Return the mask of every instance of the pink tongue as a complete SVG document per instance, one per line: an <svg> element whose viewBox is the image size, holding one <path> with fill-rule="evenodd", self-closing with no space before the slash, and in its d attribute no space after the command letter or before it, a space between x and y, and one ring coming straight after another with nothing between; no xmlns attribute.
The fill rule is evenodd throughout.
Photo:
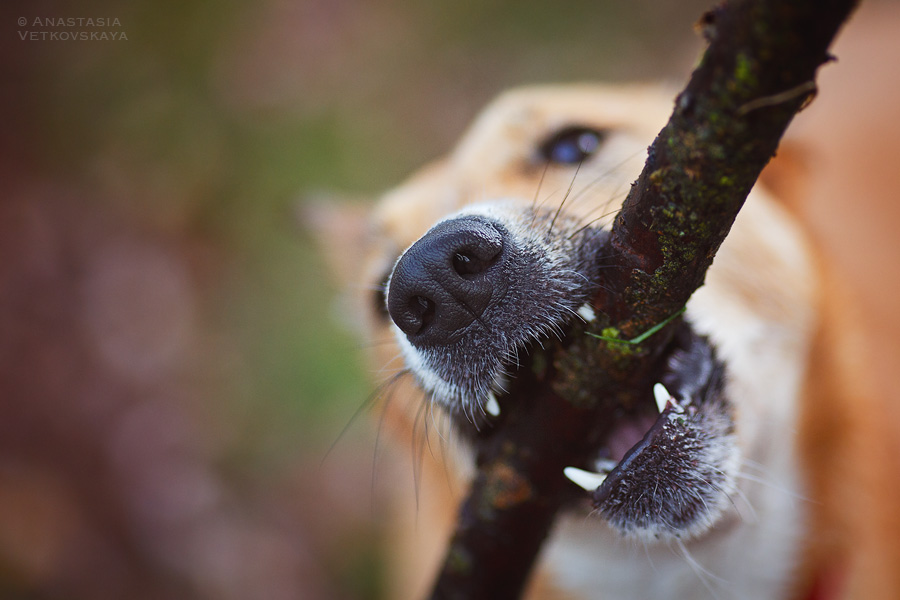
<svg viewBox="0 0 900 600"><path fill-rule="evenodd" d="M645 415L620 422L609 437L607 447L610 453L610 458L616 461L620 461L630 449L642 439L647 431L653 426L658 416Z"/></svg>

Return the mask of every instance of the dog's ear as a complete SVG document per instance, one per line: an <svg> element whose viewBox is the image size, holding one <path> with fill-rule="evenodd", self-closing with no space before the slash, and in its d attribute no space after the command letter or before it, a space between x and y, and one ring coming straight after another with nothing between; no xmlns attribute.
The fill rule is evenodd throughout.
<svg viewBox="0 0 900 600"><path fill-rule="evenodd" d="M318 194L302 200L298 208L298 215L301 226L312 234L333 283L345 290L359 283L364 269L369 231L369 204L354 198L343 197L338 194Z"/></svg>
<svg viewBox="0 0 900 600"><path fill-rule="evenodd" d="M356 335L365 335L369 328L366 316L365 296L370 247L370 207L365 201L336 194L320 194L303 199L298 206L297 213L301 228L311 234L318 253L322 258L327 272L327 280L322 283L337 291L334 298L341 315L340 323L349 331Z"/></svg>

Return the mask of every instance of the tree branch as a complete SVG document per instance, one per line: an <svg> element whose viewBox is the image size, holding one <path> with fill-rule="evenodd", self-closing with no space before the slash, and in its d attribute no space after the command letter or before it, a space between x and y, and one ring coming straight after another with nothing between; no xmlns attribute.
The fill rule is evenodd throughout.
<svg viewBox="0 0 900 600"><path fill-rule="evenodd" d="M578 491L562 476L564 466L585 464L611 426L606 416L613 407L632 407L652 384L652 370L674 329L669 325L640 340L641 335L679 312L704 279L705 273L763 167L774 154L780 138L796 112L815 95L815 70L830 59L826 49L855 6L856 0L734 0L707 13L699 23L709 44L702 61L677 99L672 117L650 147L648 159L612 227L606 261L624 268L604 269L604 288L593 301L601 317L588 326L574 324L564 340L530 356L530 363L516 374L511 400L496 427L481 435L477 444L478 473L460 511L456 530L431 596L437 599L517 598L524 588L534 562L560 508L576 499ZM637 344L615 341L639 339Z"/></svg>

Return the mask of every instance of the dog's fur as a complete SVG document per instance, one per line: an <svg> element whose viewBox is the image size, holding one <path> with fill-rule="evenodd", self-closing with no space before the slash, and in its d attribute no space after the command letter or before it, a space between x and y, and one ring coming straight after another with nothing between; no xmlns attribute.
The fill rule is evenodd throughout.
<svg viewBox="0 0 900 600"><path fill-rule="evenodd" d="M881 518L893 512L876 490L893 474L894 457L867 436L891 438L892 429L880 423L867 378L852 302L822 260L804 224L798 221L796 165L786 156L756 186L684 317L691 334L710 347L709 365L722 371L719 384L688 381L701 377L697 367L685 366L685 351L670 360L670 390L684 404L705 438L703 450L688 456L698 475L682 484L699 493L702 517L683 526L597 507L570 510L556 527L530 591L533 597L618 598L788 598L891 597L897 581L889 566L899 544L888 540L895 522ZM395 598L420 596L435 570L455 516L455 503L470 471L461 428L489 425L491 417L484 413L490 394L502 394L504 378L514 375L515 357L579 317L577 312L601 276L585 264L644 161L644 150L670 115L673 92L652 86L560 86L509 91L485 110L448 157L427 167L382 199L371 218L366 251L366 322L385 381L380 391L382 427L417 450L417 506L400 509ZM400 256L436 224L452 228L460 216L488 221L516 248L527 248L511 270L530 274L506 280L504 294L523 299L484 306L475 322L450 343L421 343L392 324L388 309L392 274ZM600 131L600 145L577 164L547 164L547 144L574 126ZM621 458L655 420L644 413L621 423L621 438L608 440L604 464ZM653 497L654 514L675 514L691 499L646 486L638 492ZM616 480L639 484L632 464L612 472ZM696 469L697 457L710 464L708 471ZM442 440L423 451L428 436Z"/></svg>

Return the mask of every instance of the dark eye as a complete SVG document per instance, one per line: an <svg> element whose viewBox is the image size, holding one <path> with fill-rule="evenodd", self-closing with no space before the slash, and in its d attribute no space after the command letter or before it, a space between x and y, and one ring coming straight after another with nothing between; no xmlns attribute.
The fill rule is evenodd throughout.
<svg viewBox="0 0 900 600"><path fill-rule="evenodd" d="M582 126L569 126L556 132L540 145L539 149L541 160L559 164L578 164L594 153L608 134L604 131Z"/></svg>

